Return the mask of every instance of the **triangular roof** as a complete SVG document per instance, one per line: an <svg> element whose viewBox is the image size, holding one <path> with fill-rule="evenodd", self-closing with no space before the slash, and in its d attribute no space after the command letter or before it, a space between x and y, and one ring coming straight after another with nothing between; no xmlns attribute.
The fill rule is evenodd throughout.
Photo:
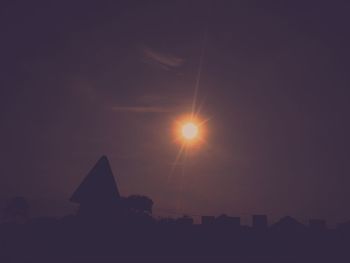
<svg viewBox="0 0 350 263"><path fill-rule="evenodd" d="M79 186L75 191L69 201L76 203L83 204L109 203L113 202L120 197L120 196L113 174L108 160L106 156L102 156L98 161Z"/></svg>

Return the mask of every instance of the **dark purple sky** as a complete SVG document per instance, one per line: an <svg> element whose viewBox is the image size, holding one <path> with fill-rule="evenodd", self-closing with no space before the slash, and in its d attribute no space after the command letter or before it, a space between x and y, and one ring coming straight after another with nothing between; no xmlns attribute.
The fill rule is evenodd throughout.
<svg viewBox="0 0 350 263"><path fill-rule="evenodd" d="M63 214L69 205L68 199L75 188L100 156L104 154L108 155L122 195L137 193L149 195L159 208L195 214L215 214L246 215L256 213L265 213L274 218L288 214L302 220L312 217L320 217L335 222L350 218L349 117L350 4L346 1L279 1L99 1L92 3L87 1L10 1L2 5L0 13L0 88L1 125L0 134L0 200L16 195L26 196L32 203L33 210L48 214ZM174 143L171 128L176 117L190 110L204 35L206 41L198 102L203 104L201 114L209 118L207 144L191 154L187 159L184 176L180 168L168 179L179 145Z"/></svg>

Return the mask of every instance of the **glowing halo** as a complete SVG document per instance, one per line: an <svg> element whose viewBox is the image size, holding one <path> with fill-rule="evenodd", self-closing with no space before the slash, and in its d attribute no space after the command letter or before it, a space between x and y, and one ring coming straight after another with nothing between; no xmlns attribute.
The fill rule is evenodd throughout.
<svg viewBox="0 0 350 263"><path fill-rule="evenodd" d="M189 115L184 115L176 119L174 129L173 129L176 142L181 144L185 146L190 146L199 145L204 141L206 134L206 119L204 122L201 118L193 116L192 114L187 114Z"/></svg>

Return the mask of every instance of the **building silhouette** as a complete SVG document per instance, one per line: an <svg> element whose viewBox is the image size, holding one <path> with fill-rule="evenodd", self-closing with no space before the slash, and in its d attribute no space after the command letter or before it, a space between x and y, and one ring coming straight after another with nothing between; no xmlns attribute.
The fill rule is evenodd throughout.
<svg viewBox="0 0 350 263"><path fill-rule="evenodd" d="M275 223L271 226L272 230L281 231L289 231L293 232L297 231L302 231L305 229L305 225L304 225L295 219L289 216L284 216L286 217L282 217L279 221Z"/></svg>
<svg viewBox="0 0 350 263"><path fill-rule="evenodd" d="M201 219L201 224L204 225L213 225L215 222L215 217L213 216L202 216Z"/></svg>
<svg viewBox="0 0 350 263"><path fill-rule="evenodd" d="M266 215L253 215L252 218L252 227L255 229L267 229L268 225L268 220Z"/></svg>
<svg viewBox="0 0 350 263"><path fill-rule="evenodd" d="M80 184L71 197L69 201L79 204L79 208L78 215L86 217L107 217L121 209L122 200L108 160L106 156L102 156Z"/></svg>
<svg viewBox="0 0 350 263"><path fill-rule="evenodd" d="M228 216L224 214L219 216L218 216L215 221L218 226L234 228L239 228L241 226L240 223L240 217L236 217Z"/></svg>
<svg viewBox="0 0 350 263"><path fill-rule="evenodd" d="M241 224L240 218L223 214L219 216L201 216L202 224L198 226L190 216L184 216L177 218L162 218L156 219L152 217L153 199L140 195L121 197L107 157L101 157L74 192L70 200L79 205L78 215L66 216L60 219L45 216L24 221L16 220L27 213L28 205L25 199L17 197L11 200L5 208L9 217L15 219L0 223L0 245L0 252L5 253L16 260L0 260L0 262L46 262L56 255L63 256L56 261L75 262L77 258L85 262L106 262L184 262L326 262L350 262L349 258L350 228L350 220L339 224L337 229L328 229L324 220L311 219L306 226L290 216L284 217L269 227L267 215L252 215L252 228Z"/></svg>

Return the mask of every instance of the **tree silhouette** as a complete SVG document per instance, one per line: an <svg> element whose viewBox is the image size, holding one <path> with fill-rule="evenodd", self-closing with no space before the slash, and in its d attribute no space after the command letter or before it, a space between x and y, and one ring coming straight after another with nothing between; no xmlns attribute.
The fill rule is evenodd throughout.
<svg viewBox="0 0 350 263"><path fill-rule="evenodd" d="M147 196L137 195L132 195L124 199L124 203L126 208L131 211L137 213L143 213L152 214L153 201L148 197Z"/></svg>

